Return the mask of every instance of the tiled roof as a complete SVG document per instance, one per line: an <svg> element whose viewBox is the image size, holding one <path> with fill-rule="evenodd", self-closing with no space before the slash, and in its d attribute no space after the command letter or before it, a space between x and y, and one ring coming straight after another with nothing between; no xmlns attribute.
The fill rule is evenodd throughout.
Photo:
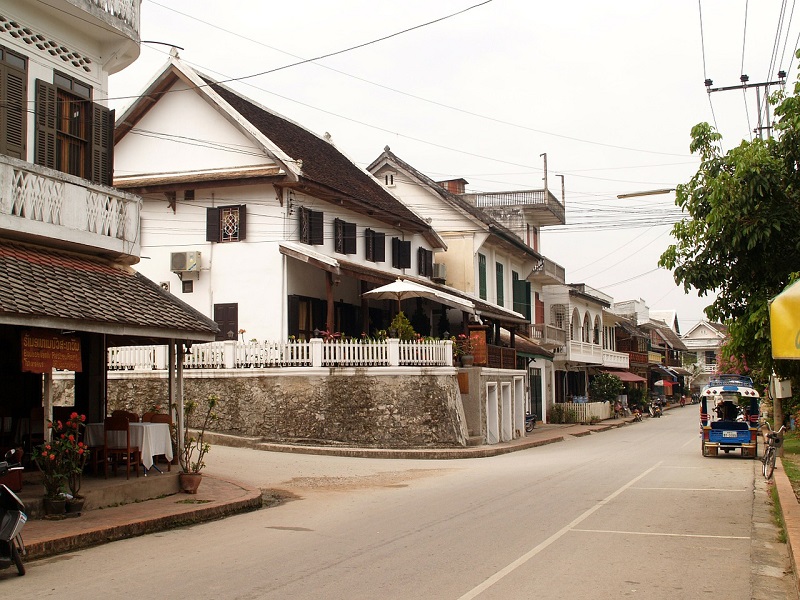
<svg viewBox="0 0 800 600"><path fill-rule="evenodd" d="M75 330L86 331L117 330L121 333L159 338L184 334L186 339L204 339L216 333L217 327L213 321L171 295L156 284L128 267L111 263L101 259L57 250L0 240L0 323L4 318L40 320L44 319L62 323L73 322Z"/></svg>
<svg viewBox="0 0 800 600"><path fill-rule="evenodd" d="M301 161L302 177L338 192L344 197L351 198L360 204L375 209L376 218L395 216L419 231L431 229L429 225L383 188L371 175L359 168L333 145L295 123L267 110L208 78L201 76L229 105L277 146L287 155L296 161Z"/></svg>

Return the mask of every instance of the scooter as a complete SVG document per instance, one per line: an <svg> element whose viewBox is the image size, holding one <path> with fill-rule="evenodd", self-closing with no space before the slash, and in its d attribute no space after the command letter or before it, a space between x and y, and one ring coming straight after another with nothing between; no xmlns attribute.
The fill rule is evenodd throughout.
<svg viewBox="0 0 800 600"><path fill-rule="evenodd" d="M660 405L656 402L651 402L649 406L649 411L651 418L660 418L662 414L662 410Z"/></svg>
<svg viewBox="0 0 800 600"><path fill-rule="evenodd" d="M26 552L21 532L27 520L24 504L15 493L4 484L0 484L0 569L9 568L13 563L16 567L19 576L25 575L25 567L22 561L22 557ZM16 459L16 450L10 450L5 456L5 460L0 463L0 477L12 471L23 470Z"/></svg>
<svg viewBox="0 0 800 600"><path fill-rule="evenodd" d="M635 408L632 413L634 422L641 422L643 421L642 414L639 408Z"/></svg>
<svg viewBox="0 0 800 600"><path fill-rule="evenodd" d="M536 413L528 413L525 417L525 428L526 432L531 432L535 428L537 417Z"/></svg>

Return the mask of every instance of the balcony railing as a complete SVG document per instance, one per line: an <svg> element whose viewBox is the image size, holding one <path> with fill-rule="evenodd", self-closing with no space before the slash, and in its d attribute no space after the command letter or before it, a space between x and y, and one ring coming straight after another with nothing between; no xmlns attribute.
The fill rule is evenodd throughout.
<svg viewBox="0 0 800 600"><path fill-rule="evenodd" d="M444 367L453 365L452 342L448 340L420 341L403 341L395 339L364 342L359 340L324 342L321 338L307 341L265 342L249 342L227 341L193 345L184 356L183 365L184 369L245 369L291 367L370 367L393 366ZM142 371L167 370L167 346L128 346L109 348L107 358L108 371Z"/></svg>
<svg viewBox="0 0 800 600"><path fill-rule="evenodd" d="M601 345L571 340L564 346L555 350L553 353L563 360L598 364L602 364L603 356L603 350Z"/></svg>
<svg viewBox="0 0 800 600"><path fill-rule="evenodd" d="M663 364L664 360L664 356L658 352L648 351L648 363L655 364Z"/></svg>
<svg viewBox="0 0 800 600"><path fill-rule="evenodd" d="M565 269L560 265L547 258L543 258L542 263L540 268L536 270L531 274L530 279L543 284L565 284Z"/></svg>
<svg viewBox="0 0 800 600"><path fill-rule="evenodd" d="M561 345L566 344L567 336L566 330L552 325L540 324L533 324L531 328L532 332L532 338L540 343L549 343Z"/></svg>
<svg viewBox="0 0 800 600"><path fill-rule="evenodd" d="M141 198L113 188L93 184L86 180L19 160L0 155L0 231L11 232L19 239L46 240L59 245L104 251L119 257L138 257L140 253L139 226Z"/></svg>
<svg viewBox="0 0 800 600"><path fill-rule="evenodd" d="M139 32L140 6L140 0L89 0L91 4L107 14L118 19L136 31Z"/></svg>
<svg viewBox="0 0 800 600"><path fill-rule="evenodd" d="M602 362L603 366L625 369L629 369L629 356L627 353L619 352L603 349L602 352Z"/></svg>
<svg viewBox="0 0 800 600"><path fill-rule="evenodd" d="M516 369L516 350L513 348L504 347L493 345L487 345L487 354L488 362L486 366L491 368L506 369Z"/></svg>
<svg viewBox="0 0 800 600"><path fill-rule="evenodd" d="M628 353L629 357L629 363L642 364L648 364L648 354L644 352L639 352L629 351Z"/></svg>
<svg viewBox="0 0 800 600"><path fill-rule="evenodd" d="M555 217L555 223L545 222L545 224L565 224L565 207L549 190L525 190L523 191L512 191L474 194L476 206L480 208L488 208L514 206L523 208L545 208Z"/></svg>

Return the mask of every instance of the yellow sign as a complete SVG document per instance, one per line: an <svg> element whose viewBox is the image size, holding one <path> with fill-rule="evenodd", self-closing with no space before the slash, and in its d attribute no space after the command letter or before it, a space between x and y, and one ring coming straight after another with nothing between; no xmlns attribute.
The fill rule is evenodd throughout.
<svg viewBox="0 0 800 600"><path fill-rule="evenodd" d="M21 353L22 359L22 371L37 373L51 373L53 368L82 372L81 349L81 343L78 337L65 336L46 330L35 329L23 332Z"/></svg>
<svg viewBox="0 0 800 600"><path fill-rule="evenodd" d="M770 317L770 328L772 347L772 356L776 359L800 359L800 280L790 286L772 300L769 307Z"/></svg>

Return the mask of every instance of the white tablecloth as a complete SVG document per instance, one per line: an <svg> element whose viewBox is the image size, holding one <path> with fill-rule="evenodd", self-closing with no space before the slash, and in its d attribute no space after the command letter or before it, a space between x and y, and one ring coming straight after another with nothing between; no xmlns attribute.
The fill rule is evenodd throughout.
<svg viewBox="0 0 800 600"><path fill-rule="evenodd" d="M168 460L172 460L173 454L169 423L130 423L131 446L140 449L142 462L146 469L150 469L153 465L153 456L165 455ZM90 446L104 446L104 423L88 423L85 430L85 442ZM109 439L109 445L125 447L125 432L110 432Z"/></svg>

